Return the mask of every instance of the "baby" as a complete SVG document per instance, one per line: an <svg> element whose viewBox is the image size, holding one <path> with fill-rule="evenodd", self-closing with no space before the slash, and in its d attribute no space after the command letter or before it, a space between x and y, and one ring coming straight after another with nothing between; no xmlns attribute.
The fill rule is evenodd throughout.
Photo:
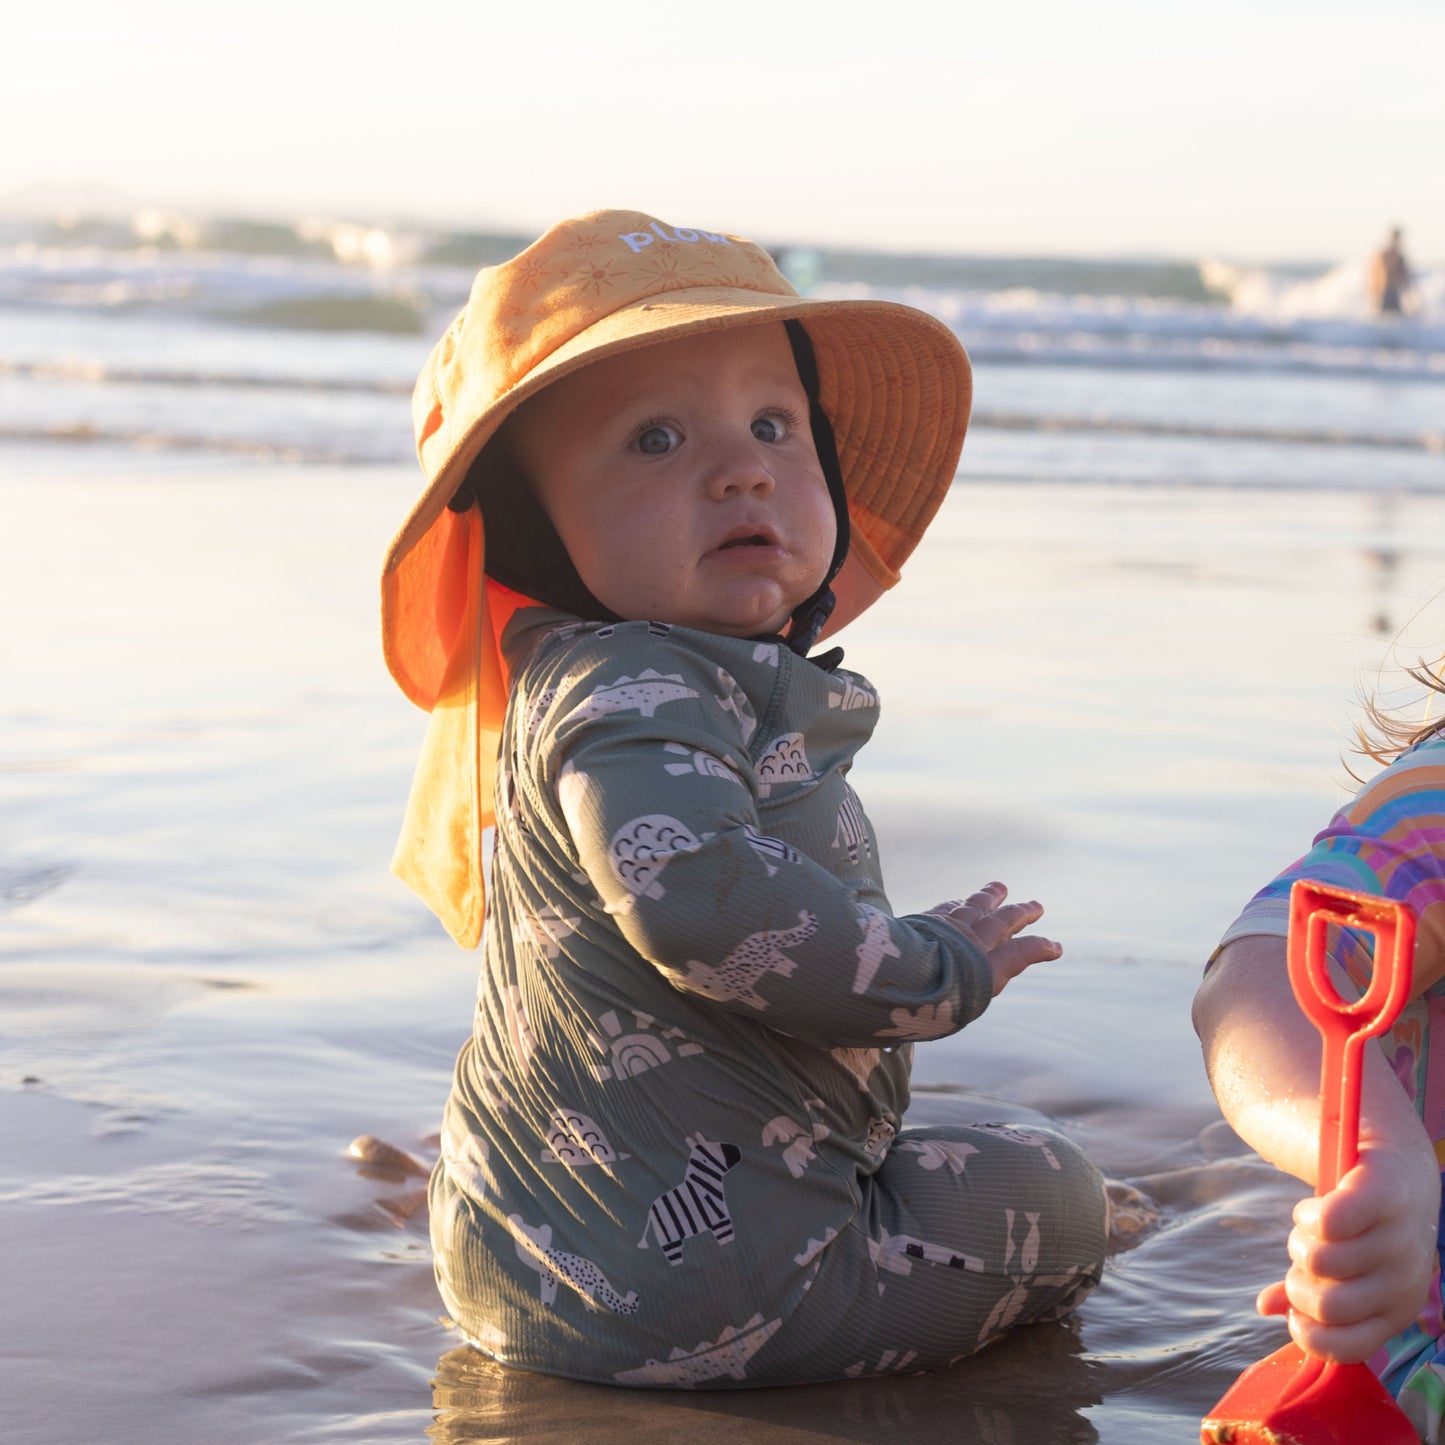
<svg viewBox="0 0 1445 1445"><path fill-rule="evenodd" d="M1099 1279L1106 1245L1103 1181L1074 1146L1050 1131L1011 1125L905 1128L912 1043L957 1032L1025 967L1059 956L1058 945L1024 932L1043 912L994 884L920 914L895 916L884 893L874 832L846 776L879 717L876 691L833 652L809 655L822 630L851 621L890 586L950 487L968 416L969 363L951 332L926 314L887 302L800 299L761 248L734 235L674 227L633 212L601 212L559 224L514 260L484 271L418 384L414 417L429 486L391 547L383 583L384 645L394 677L432 717L395 866L465 945L484 944L474 1029L458 1060L430 1194L437 1280L448 1309L471 1341L505 1365L599 1382L660 1387L775 1385L944 1366L1022 1323L1066 1315ZM482 829L495 820L489 899L483 891Z"/></svg>

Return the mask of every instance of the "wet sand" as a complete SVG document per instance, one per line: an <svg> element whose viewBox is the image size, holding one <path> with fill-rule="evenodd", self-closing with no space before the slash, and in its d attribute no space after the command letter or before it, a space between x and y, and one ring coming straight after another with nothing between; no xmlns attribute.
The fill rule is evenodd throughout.
<svg viewBox="0 0 1445 1445"><path fill-rule="evenodd" d="M415 485L410 471L263 469L171 476L135 470L100 476L0 475L0 717L0 1392L7 1439L270 1441L899 1441L927 1435L1011 1445L1184 1441L1241 1368L1282 1340L1282 1325L1253 1315L1253 1293L1284 1268L1283 1233L1300 1186L1253 1158L1217 1117L1187 1017L1199 965L1243 899L1299 849L1340 798L1355 681L1390 655L1389 637L1445 579L1445 502L1353 496L961 484L900 589L840 639L883 693L883 726L854 776L879 829L895 906L917 908L996 876L1043 900L1066 957L1017 981L974 1027L918 1052L915 1119L1046 1116L1159 1205L1156 1226L1125 1243L1076 1321L1026 1330L950 1372L765 1392L630 1393L506 1373L463 1347L442 1319L414 1177L377 1177L346 1156L349 1140L369 1132L429 1161L454 1054L467 1029L475 967L386 870L423 722L385 677L375 638L375 567ZM1438 606L1411 625L1421 651L1445 638Z"/></svg>

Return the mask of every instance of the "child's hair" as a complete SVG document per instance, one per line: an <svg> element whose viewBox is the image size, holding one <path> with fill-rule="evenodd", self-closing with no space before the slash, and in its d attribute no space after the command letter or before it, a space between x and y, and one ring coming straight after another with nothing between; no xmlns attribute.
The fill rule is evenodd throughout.
<svg viewBox="0 0 1445 1445"><path fill-rule="evenodd" d="M1445 657L1432 665L1422 658L1413 666L1405 669L1406 676L1425 689L1429 696L1423 716L1417 711L1418 703L1407 711L1386 704L1378 694L1364 697L1361 705L1366 721L1356 728L1356 737L1351 752L1386 766L1411 747L1445 728L1445 717L1432 720L1429 716L1430 704L1435 695L1445 695ZM1351 775L1359 783L1366 781L1347 763Z"/></svg>

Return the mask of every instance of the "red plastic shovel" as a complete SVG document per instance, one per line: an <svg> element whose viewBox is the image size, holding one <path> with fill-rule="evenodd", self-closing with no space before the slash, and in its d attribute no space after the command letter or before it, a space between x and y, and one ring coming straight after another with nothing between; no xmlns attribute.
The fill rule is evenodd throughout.
<svg viewBox="0 0 1445 1445"><path fill-rule="evenodd" d="M1317 1194L1327 1194L1357 1162L1364 1043L1392 1025L1410 994L1416 919L1408 905L1301 880L1291 890L1288 947L1289 978L1300 1007L1323 1035ZM1202 1445L1419 1445L1419 1434L1365 1364L1336 1364L1308 1355L1292 1342L1245 1370L1201 1424ZM1328 973L1326 947L1327 929L1332 923L1368 932L1375 937L1374 968L1366 993L1354 1003L1340 997Z"/></svg>

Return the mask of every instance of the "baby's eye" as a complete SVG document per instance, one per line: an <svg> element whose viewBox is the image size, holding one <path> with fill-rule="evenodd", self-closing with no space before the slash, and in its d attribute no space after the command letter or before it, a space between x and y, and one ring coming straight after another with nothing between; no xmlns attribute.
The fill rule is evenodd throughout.
<svg viewBox="0 0 1445 1445"><path fill-rule="evenodd" d="M760 442L771 443L781 442L786 436L788 428L785 418L777 415L769 414L756 418L751 424L751 431L754 438Z"/></svg>
<svg viewBox="0 0 1445 1445"><path fill-rule="evenodd" d="M648 455L664 455L677 447L681 441L681 437L677 430L668 424L654 423L645 427L638 433L634 444L641 453Z"/></svg>

